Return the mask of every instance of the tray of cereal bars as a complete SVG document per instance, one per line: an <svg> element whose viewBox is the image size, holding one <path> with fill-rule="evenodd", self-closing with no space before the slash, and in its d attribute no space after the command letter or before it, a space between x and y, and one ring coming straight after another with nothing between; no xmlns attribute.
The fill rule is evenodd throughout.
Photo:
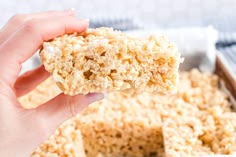
<svg viewBox="0 0 236 157"><path fill-rule="evenodd" d="M164 38L160 37L151 37L147 40L140 39L136 36L145 36L159 31L145 31L127 32L131 38L119 33L114 35L112 30L108 29L88 32L80 37L76 34L62 37L46 43L40 54L43 62L47 70L53 75L30 93L19 100L25 108L32 108L46 101L62 92L71 95L79 93L86 93L103 90L107 92L105 99L90 105L79 114L62 124L48 140L43 143L32 153L32 157L60 157L64 156L73 157L171 157L232 156L236 154L236 114L233 110L235 103L235 82L233 74L228 71L225 61L215 51L214 44L217 33L211 28L198 29L198 28L187 30L177 30L182 36L172 34L177 33L169 29L167 37L176 42L185 61L180 66L180 71L178 77L178 65L182 61L174 45ZM77 66L76 70L66 68L59 70L57 65L64 67L76 66L68 62L63 62L66 56L79 59L84 58ZM88 56L72 55L82 49ZM60 44L70 40L70 47ZM78 81L83 82L87 85L78 85ZM97 56L92 52L102 52ZM144 54L149 52L153 50L154 54ZM111 55L117 51L116 57ZM214 38L209 41L209 35ZM78 41L77 46L71 46ZM128 68L121 65L130 65ZM107 70L109 64L112 68ZM80 73L81 66L84 71ZM111 59L116 64L112 65ZM141 58L135 58L138 54ZM152 79L145 81L147 77ZM58 54L63 57L54 56ZM152 67L158 70L153 71ZM122 59L122 64L118 62ZM83 69L85 64L87 69ZM69 53L65 55L60 53ZM97 78L96 76L102 74Z"/></svg>

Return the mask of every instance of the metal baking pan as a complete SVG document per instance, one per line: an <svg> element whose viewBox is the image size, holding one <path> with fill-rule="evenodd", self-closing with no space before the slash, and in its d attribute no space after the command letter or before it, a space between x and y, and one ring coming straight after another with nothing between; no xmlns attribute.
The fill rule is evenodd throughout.
<svg viewBox="0 0 236 157"><path fill-rule="evenodd" d="M228 95L231 102L232 102L233 106L232 106L235 111L236 109L236 78L235 74L231 70L228 64L226 59L222 53L218 52L217 51L216 60L215 69L214 73L218 75L220 78L220 86L223 91Z"/></svg>

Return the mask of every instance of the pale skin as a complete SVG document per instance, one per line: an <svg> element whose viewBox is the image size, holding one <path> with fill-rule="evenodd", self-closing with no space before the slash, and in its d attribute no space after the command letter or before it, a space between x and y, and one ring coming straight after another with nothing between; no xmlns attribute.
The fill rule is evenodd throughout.
<svg viewBox="0 0 236 157"><path fill-rule="evenodd" d="M77 19L73 10L67 10L65 11L52 11L40 13L17 15L11 18L8 22L0 31L0 126L0 135L1 139L0 146L0 156L15 157L24 157L28 156L45 140L49 137L62 122L74 116L75 113L79 113L84 107L93 102L103 98L103 94L96 93L85 95L80 94L73 97L61 94L34 109L23 109L17 99L17 98L26 94L32 90L39 84L49 77L49 73L41 66L20 76L19 75L22 63L31 57L42 45L43 41L47 41L63 34L75 32L82 32L86 30L88 26L88 21ZM72 108L74 113L70 111Z"/></svg>

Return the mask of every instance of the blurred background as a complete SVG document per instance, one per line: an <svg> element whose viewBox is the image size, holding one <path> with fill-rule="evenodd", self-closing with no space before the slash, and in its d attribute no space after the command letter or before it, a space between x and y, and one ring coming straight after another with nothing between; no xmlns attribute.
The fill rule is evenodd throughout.
<svg viewBox="0 0 236 157"><path fill-rule="evenodd" d="M8 0L10 1L1 0L0 10L1 9L0 21L1 26L13 15L19 13L26 13L50 10L58 10L70 8L75 8L80 18L88 18L95 22L99 20L114 19L132 19L136 26L148 28L159 27L205 26L210 25L214 25L218 30L226 32L233 31L236 26L236 17L235 13L236 7L236 0Z"/></svg>
<svg viewBox="0 0 236 157"><path fill-rule="evenodd" d="M20 13L27 13L51 10L62 10L70 8L74 8L76 11L79 18L85 18L90 19L90 27L98 27L105 26L124 31L134 31L139 30L137 34L140 34L140 30L148 30L147 34L151 34L160 30L166 30L163 32L179 45L181 52L185 53L192 51L205 53L207 58L213 64L215 60L215 47L223 53L226 59L235 75L236 75L236 37L236 0L8 0L0 0L1 2L0 8L1 12L0 17L0 26L3 26L12 15ZM198 60L206 59L203 54ZM141 34L145 34L142 31Z"/></svg>

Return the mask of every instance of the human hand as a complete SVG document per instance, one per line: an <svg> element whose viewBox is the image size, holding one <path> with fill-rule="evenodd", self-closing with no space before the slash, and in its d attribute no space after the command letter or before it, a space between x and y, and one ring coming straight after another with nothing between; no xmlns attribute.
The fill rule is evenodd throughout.
<svg viewBox="0 0 236 157"><path fill-rule="evenodd" d="M26 94L47 78L49 75L42 66L19 77L22 63L31 57L41 46L43 41L46 41L66 33L79 32L85 31L88 26L88 22L76 19L75 14L71 9L66 11L53 11L33 14L17 15L10 19L8 23L0 30L0 126L1 124L0 133L1 140L0 147L0 156L14 157L29 156L37 147L41 143L49 137L62 122L73 116L73 113L78 113L88 104L103 98L102 94L77 95L72 97L61 94L47 102L34 109L29 110L22 108L17 98Z"/></svg>

